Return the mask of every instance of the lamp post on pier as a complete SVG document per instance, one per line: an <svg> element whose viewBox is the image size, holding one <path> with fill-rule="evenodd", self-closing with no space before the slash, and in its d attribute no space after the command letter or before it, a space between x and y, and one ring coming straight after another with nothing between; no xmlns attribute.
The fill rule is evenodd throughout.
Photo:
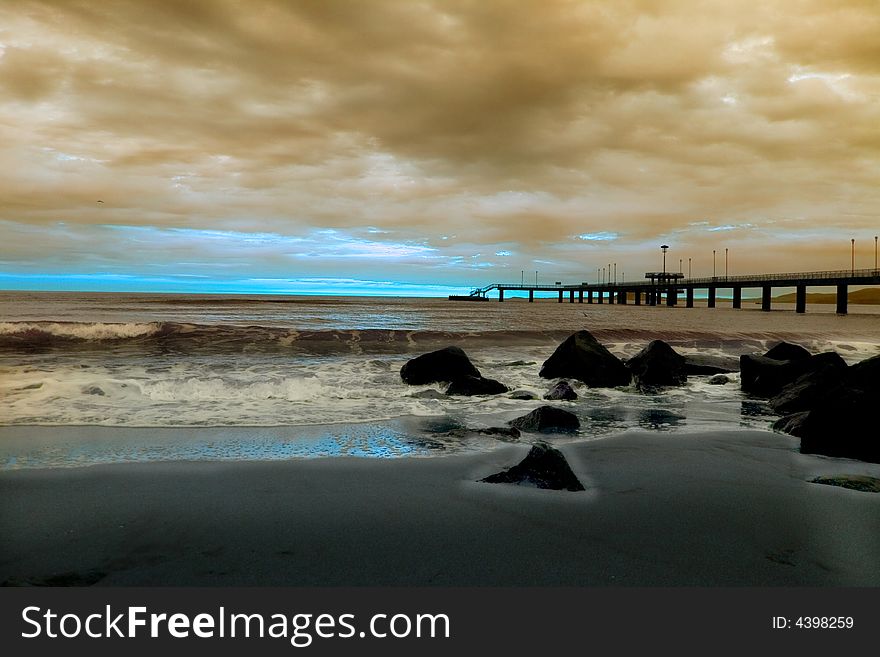
<svg viewBox="0 0 880 657"><path fill-rule="evenodd" d="M692 259L690 256L688 259L689 263L688 272L688 279L692 278L691 277L691 269Z"/></svg>
<svg viewBox="0 0 880 657"><path fill-rule="evenodd" d="M665 278L666 268L666 263L665 265L666 257L666 253L669 247L668 245L661 245L661 249L663 254L663 273Z"/></svg>
<svg viewBox="0 0 880 657"><path fill-rule="evenodd" d="M851 240L851 275L854 275L854 244L855 240L853 237Z"/></svg>
<svg viewBox="0 0 880 657"><path fill-rule="evenodd" d="M717 277L716 276L716 251L717 250L713 249L713 278Z"/></svg>
<svg viewBox="0 0 880 657"><path fill-rule="evenodd" d="M877 270L878 268L878 236L875 235L874 238L875 244L875 248L874 269Z"/></svg>
<svg viewBox="0 0 880 657"><path fill-rule="evenodd" d="M729 273L728 270L728 248L725 248L725 278L727 278Z"/></svg>

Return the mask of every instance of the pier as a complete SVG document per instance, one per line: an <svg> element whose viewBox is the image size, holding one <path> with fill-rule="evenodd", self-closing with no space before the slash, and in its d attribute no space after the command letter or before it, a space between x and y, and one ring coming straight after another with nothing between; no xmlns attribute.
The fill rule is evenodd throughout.
<svg viewBox="0 0 880 657"><path fill-rule="evenodd" d="M806 313L807 287L818 286L836 288L836 310L838 314L846 314L848 305L848 287L880 285L880 269L761 274L738 276L719 276L687 279L682 273L662 272L647 272L644 280L625 282L565 284L519 284L495 283L473 290L470 295L451 295L449 300L486 301L490 291L497 290L499 303L505 301L505 292L528 292L528 301L533 303L535 292L550 292L558 294L558 302L598 304L628 304L631 296L633 305L659 305L676 306L683 302L685 307L694 307L695 290L705 290L708 308L716 308L719 290L730 290L732 307L741 308L744 289L760 289L761 311L771 310L773 288L794 288L796 293L795 309L797 313Z"/></svg>

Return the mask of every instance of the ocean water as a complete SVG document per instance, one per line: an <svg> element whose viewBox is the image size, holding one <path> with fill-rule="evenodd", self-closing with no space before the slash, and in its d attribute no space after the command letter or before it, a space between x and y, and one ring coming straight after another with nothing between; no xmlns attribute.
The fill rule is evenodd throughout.
<svg viewBox="0 0 880 657"><path fill-rule="evenodd" d="M664 339L681 352L734 356L762 351L780 339L797 342L814 351L834 349L851 363L880 353L880 315L871 307L854 308L849 316L836 316L829 307L810 307L806 315L796 315L789 305L765 314L756 308L678 308L521 301L451 302L444 299L410 299L0 292L0 467L36 467L134 460L220 458L287 458L305 456L425 456L465 449L489 449L498 442L460 429L497 426L544 403L499 396L422 398L417 393L440 386L407 386L399 378L400 367L413 356L451 344L463 347L484 375L540 397L553 384L538 377L540 365L569 333L586 328L621 358L633 355L653 338ZM739 427L766 429L773 418L763 403L742 395L736 379L726 386L711 386L699 375L682 387L646 394L632 388L590 389L575 384L580 400L560 403L579 415L584 429L566 440L593 440L632 428L677 432ZM194 429L216 427L210 434Z"/></svg>

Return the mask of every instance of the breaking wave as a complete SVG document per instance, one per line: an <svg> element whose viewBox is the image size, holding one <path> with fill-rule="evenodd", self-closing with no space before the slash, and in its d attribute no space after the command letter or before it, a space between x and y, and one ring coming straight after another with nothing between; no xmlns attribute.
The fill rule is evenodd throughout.
<svg viewBox="0 0 880 657"><path fill-rule="evenodd" d="M451 344L465 346L520 345L557 343L572 333L571 329L456 331L383 329L346 329L306 330L272 326L186 323L176 322L120 323L85 322L0 322L0 351L8 353L60 350L116 350L135 353L154 351L182 353L242 353L303 352L321 354L404 353ZM727 352L759 350L770 342L792 338L784 333L717 334L703 331L666 330L653 328L599 328L591 332L603 343L642 344L652 339L662 339L683 347L702 348L724 347Z"/></svg>

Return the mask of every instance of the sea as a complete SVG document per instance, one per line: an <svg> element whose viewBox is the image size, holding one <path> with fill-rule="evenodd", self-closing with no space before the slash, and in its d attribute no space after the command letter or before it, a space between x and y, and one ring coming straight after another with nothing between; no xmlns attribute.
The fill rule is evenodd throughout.
<svg viewBox="0 0 880 657"><path fill-rule="evenodd" d="M850 363L880 354L880 307L850 305L850 315L836 316L833 306L813 305L801 316L787 303L763 313L754 302L734 310L721 300L716 308L557 303L555 299L458 302L434 298L249 296L44 292L0 292L0 469L80 466L101 463L165 460L280 459L337 456L389 458L424 457L497 448L500 439L471 430L499 426L545 403L541 398L553 383L538 376L541 365L568 334L585 328L622 359L633 356L652 339L664 339L681 353L729 356L762 352L779 340L798 342L814 352L836 350ZM556 441L598 440L623 431L689 432L749 428L768 431L774 417L765 403L742 393L735 373L727 385L709 385L709 376L691 376L685 386L645 392L632 388L590 389L575 383L578 400L554 403L579 415L582 431ZM441 386L408 386L398 375L407 359L449 345L462 346L481 373L538 399L514 399L508 394L483 397L446 397Z"/></svg>

